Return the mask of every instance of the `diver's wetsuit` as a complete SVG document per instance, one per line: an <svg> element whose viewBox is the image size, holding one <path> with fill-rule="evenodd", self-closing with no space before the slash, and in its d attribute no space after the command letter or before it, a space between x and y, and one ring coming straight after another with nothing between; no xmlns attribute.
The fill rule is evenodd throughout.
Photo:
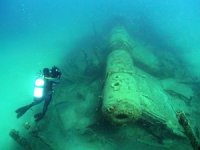
<svg viewBox="0 0 200 150"><path fill-rule="evenodd" d="M38 121L43 118L45 114L52 99L53 89L55 84L59 83L58 79L50 78L46 78L44 79L45 81L44 95L43 98L40 100L35 100L36 104L35 105L43 101L44 101L43 111L40 113L39 113L34 116L36 121ZM40 102L37 102L38 101Z"/></svg>
<svg viewBox="0 0 200 150"><path fill-rule="evenodd" d="M17 116L17 118L19 118L28 110L33 106L38 104L42 102L43 100L44 102L43 111L40 113L34 115L35 119L35 121L37 121L41 120L44 116L52 99L53 90L53 86L58 83L59 83L59 79L58 78L54 78L46 77L44 79L44 96L42 98L38 99L34 99L34 100L31 104L21 107L20 108L16 110Z"/></svg>

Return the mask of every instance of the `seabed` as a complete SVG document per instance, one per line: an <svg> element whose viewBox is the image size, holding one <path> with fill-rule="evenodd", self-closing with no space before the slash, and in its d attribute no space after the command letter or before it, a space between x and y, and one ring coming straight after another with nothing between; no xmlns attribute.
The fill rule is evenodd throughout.
<svg viewBox="0 0 200 150"><path fill-rule="evenodd" d="M162 55L152 47L149 46L138 40L125 29L121 24L112 28L106 38L94 46L94 44L81 47L76 47L67 55L62 67L63 74L61 83L56 88L53 100L44 119L37 123L33 122L25 122L23 131L12 130L9 135L23 148L29 150L62 150L66 149L79 150L122 150L138 149L153 150L172 150L170 149L182 150L199 149L199 125L197 119L200 113L198 108L199 104L198 99L199 94L197 81L195 81L186 68L182 68L178 57L167 51L162 51Z"/></svg>

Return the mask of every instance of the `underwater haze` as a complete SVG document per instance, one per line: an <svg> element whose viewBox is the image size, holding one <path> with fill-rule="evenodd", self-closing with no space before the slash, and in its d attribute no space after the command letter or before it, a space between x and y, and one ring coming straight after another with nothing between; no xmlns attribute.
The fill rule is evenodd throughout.
<svg viewBox="0 0 200 150"><path fill-rule="evenodd" d="M36 75L45 67L51 67L54 65L60 67L65 76L70 70L68 63L69 60L77 64L81 64L83 60L79 56L83 51L87 54L92 48L97 47L104 63L106 63L108 44L109 33L115 25L120 24L127 28L129 34L142 43L154 49L154 53L158 56L166 57L166 52L180 60L181 65L176 67L180 70L185 69L187 80L190 76L196 84L191 86L197 90L200 86L200 48L200 0L100 0L76 0L72 1L66 0L58 0L54 1L50 0L0 0L0 53L1 67L0 72L1 76L0 80L1 84L0 89L0 133L0 150L8 150L23 149L20 145L9 136L9 132L13 129L19 130L25 138L29 136L24 126L24 122L29 122L35 126L33 115L40 109L32 109L21 118L17 119L15 110L24 105L32 102L33 98L33 91ZM86 109L94 110L93 107L99 107L91 101L89 101L91 94L88 99L82 95L89 90L85 89L76 95L83 100L74 102L72 98L66 103L59 105L56 109L60 109L61 114L65 109L69 115L65 124L66 140L60 139L61 143L56 144L63 144L63 149L82 150L88 150L92 149L111 150L124 149L128 150L135 149L142 149L135 141L131 144L130 140L126 142L118 143L116 139L112 139L113 136L108 137L108 133L101 132L101 136L105 137L106 144L98 143L94 139L89 142L77 133L74 128L81 129L86 126L84 122L91 122L97 119L92 117L93 112ZM81 70L82 68L72 66L73 69L70 80L65 80L66 76L60 81L67 84L74 85L71 89L81 88L73 83L79 84L75 77L81 74L74 69ZM197 138L199 138L198 131L200 127L200 121L194 117L193 120ZM101 70L97 71L89 70L86 74L89 79L91 75L105 73ZM144 142L147 146L143 149L155 150L153 149L168 149L168 147L157 146L152 148L148 144ZM200 104L200 93L190 107L196 104ZM52 104L47 113L47 118L51 118L50 113L53 108ZM192 149L189 140L185 145ZM157 77L153 72L147 71L151 75ZM83 124L76 123L83 118ZM103 75L94 79L103 79ZM55 137L59 138L57 131ZM87 144L91 142L95 145ZM41 121L44 124L45 119ZM71 79L76 80L74 83ZM93 138L97 138L93 134ZM90 53L88 57L90 60Z"/></svg>

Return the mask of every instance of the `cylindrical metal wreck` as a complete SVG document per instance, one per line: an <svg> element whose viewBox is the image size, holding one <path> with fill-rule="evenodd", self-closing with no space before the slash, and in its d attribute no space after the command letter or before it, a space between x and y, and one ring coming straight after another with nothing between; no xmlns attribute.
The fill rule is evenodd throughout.
<svg viewBox="0 0 200 150"><path fill-rule="evenodd" d="M138 109L139 105L139 101L135 100L137 98L136 85L137 87L136 82L134 78L133 79L134 68L131 57L130 56L128 52L123 49L117 49L110 53L107 63L107 71L106 69L107 76L106 83L104 89L104 101L103 110L106 114L108 116L114 121L119 123L126 122L130 120L134 120L138 118L141 114L140 110Z"/></svg>
<svg viewBox="0 0 200 150"><path fill-rule="evenodd" d="M176 118L174 111L171 105L168 97L162 89L158 80L138 68L134 66L132 58L129 52L131 51L134 52L133 46L133 42L126 31L123 27L118 27L114 29L112 33L111 32L110 45L111 51L108 57L106 71L106 76L103 94L103 103L102 110L105 116L108 116L109 120L115 123L126 123L130 121L134 121L138 120L142 124L140 125L148 124L150 130L155 130L152 132L157 132L156 135L163 135L159 129L161 127L163 132L166 133L165 131L169 131L168 133L171 133L182 136L181 130Z"/></svg>
<svg viewBox="0 0 200 150"><path fill-rule="evenodd" d="M110 45L112 50L108 58L106 72L106 80L104 88L104 92L103 111L109 118L115 122L121 123L126 122L130 120L136 120L141 114L141 110L139 109L138 108L140 104L138 100L136 100L138 96L137 95L137 87L136 82L133 76L134 72L134 67L131 56L130 55L128 51L131 46L131 42L129 41L130 39L127 33L122 27L116 27L112 32L110 40Z"/></svg>

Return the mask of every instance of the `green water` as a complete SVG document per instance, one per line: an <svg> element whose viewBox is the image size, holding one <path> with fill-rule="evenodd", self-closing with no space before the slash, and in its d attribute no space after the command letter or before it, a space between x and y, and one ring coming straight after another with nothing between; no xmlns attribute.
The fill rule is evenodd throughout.
<svg viewBox="0 0 200 150"><path fill-rule="evenodd" d="M34 122L33 115L41 109L41 105L27 112L21 119L16 119L16 115L14 111L19 107L32 101L34 80L38 72L44 67L49 67L56 65L60 67L64 73L72 72L71 75L76 77L81 75L82 68L69 67L69 60L79 65L84 62L83 51L89 52L89 59L93 59L93 49L97 49L103 58L104 63L106 62L109 34L113 26L120 22L127 28L130 34L143 44L150 47L159 56L164 56L168 52L181 60L177 70L184 70L186 74L182 81L192 77L193 80L198 81L194 88L198 92L200 73L199 69L200 63L199 59L200 53L199 37L200 33L199 6L199 1L175 1L169 0L164 2L147 0L147 1L123 1L118 0L102 1L66 1L62 0L56 1L33 1L35 2L21 0L17 1L10 0L5 2L0 2L0 70L0 92L0 130L1 134L0 139L0 149L11 150L20 149L19 145L9 137L9 130L14 129L19 130L22 134L27 135L28 133L23 124L28 121L34 126ZM152 135L144 133L144 137L139 137L139 143L136 138L140 136L138 128L135 138L133 135L135 131L128 128L119 128L101 123L101 127L91 126L96 132L87 131L87 125L91 125L98 116L95 109L100 104L96 101L90 101L93 97L88 87L96 89L84 81L82 86L77 84L83 80L76 80L74 85L64 77L62 86L66 84L66 90L74 89L71 95L66 95L67 102L58 108L62 112L68 113L65 125L67 131L63 139L58 139L63 136L57 135L57 126L49 123L49 128L45 125L44 131L51 131L50 137L54 139L66 149L80 150L85 149L128 149L126 150L137 148L152 149L150 145L143 140ZM192 115L192 125L196 125L199 128L200 123L198 117L192 114L198 114L199 99L198 94L189 109ZM187 145L186 149L191 147L187 139L183 145ZM84 97L84 93L88 96L84 102L79 100ZM79 99L73 97L78 90L79 92ZM50 117L53 109L50 109L47 118ZM87 74L86 79L91 77ZM91 72L95 74L94 70L90 70ZM86 132L85 136L82 132ZM163 149L162 147L157 149Z"/></svg>

